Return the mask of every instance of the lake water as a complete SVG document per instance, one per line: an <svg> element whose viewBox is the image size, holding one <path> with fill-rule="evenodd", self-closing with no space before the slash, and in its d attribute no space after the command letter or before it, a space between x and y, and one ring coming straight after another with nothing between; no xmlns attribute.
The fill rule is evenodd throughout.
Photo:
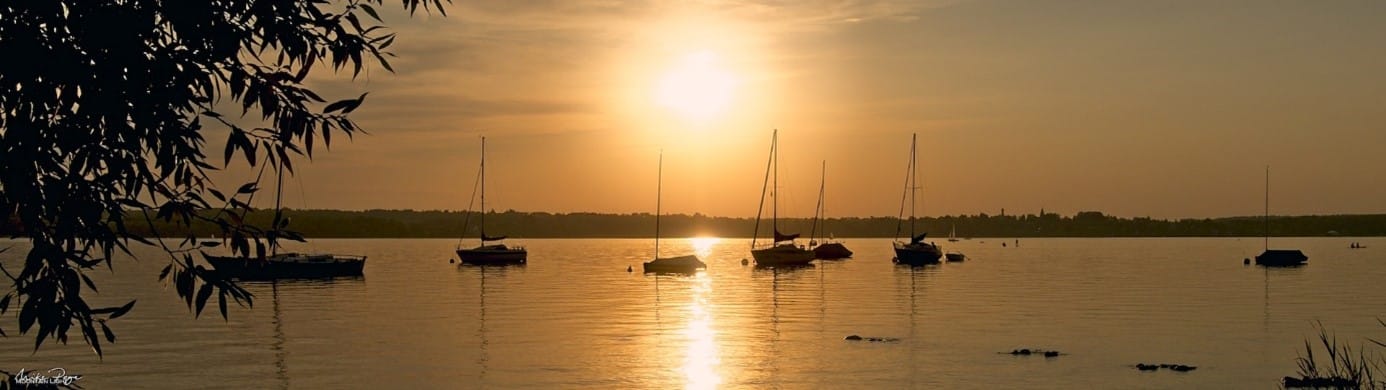
<svg viewBox="0 0 1386 390"><path fill-rule="evenodd" d="M32 335L18 335L14 313L0 319L10 338L0 339L0 370L64 368L88 388L768 388L1275 388L1280 377L1295 373L1294 359L1319 320L1346 342L1386 337L1376 318L1386 312L1386 239L1313 238L1272 240L1273 246L1302 248L1311 258L1308 267L1271 270L1241 263L1261 251L1261 238L1201 239L1019 239L976 239L943 245L969 255L967 262L920 268L894 266L888 239L846 239L856 257L795 270L761 270L739 264L749 253L746 239L665 240L664 255L697 252L710 268L695 277L641 275L637 270L651 255L652 241L639 239L519 240L530 249L530 264L524 267L482 268L450 264L456 240L406 239L314 240L307 249L370 256L362 279L247 284L256 297L254 309L233 309L227 322L212 307L196 320L172 290L155 281L165 261L156 249L142 249L140 262L119 260L114 273L94 273L102 293L87 299L106 306L139 299L133 312L111 323L118 337L100 361L74 332L69 346L50 340L32 355ZM1140 362L1196 365L1193 372L1140 372L1131 366ZM1016 347L1062 350L1057 358L1003 354ZM13 271L27 244L17 240L3 262ZM900 339L884 343L844 341L850 334ZM1347 249L1351 241L1364 242L1368 249Z"/></svg>

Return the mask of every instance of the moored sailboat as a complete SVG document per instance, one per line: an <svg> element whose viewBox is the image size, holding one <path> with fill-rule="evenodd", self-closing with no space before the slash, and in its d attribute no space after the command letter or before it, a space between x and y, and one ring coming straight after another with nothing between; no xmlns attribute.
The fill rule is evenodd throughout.
<svg viewBox="0 0 1386 390"><path fill-rule="evenodd" d="M695 273L700 269L706 269L707 265L694 255L687 255L664 258L659 257L660 226L659 221L661 213L662 193L662 151L661 153L658 171L656 212L655 219L655 241L654 260L643 263L644 273L681 273L690 274Z"/></svg>
<svg viewBox="0 0 1386 390"><path fill-rule="evenodd" d="M821 175L819 196L809 245L813 250L815 257L819 259L842 259L851 257L854 253L846 248L844 244L840 242L833 241L831 235L824 239L823 242L819 242L819 234L826 231L825 189L826 177L826 161L824 161Z"/></svg>
<svg viewBox="0 0 1386 390"><path fill-rule="evenodd" d="M497 236L488 236L486 232L485 217L488 212L485 206L485 137L481 138L481 157L479 185L481 202L479 246L469 249L457 248L456 253L463 264L486 265L496 265L523 264L527 263L527 250L520 246L508 246L501 242L507 238L503 235ZM489 245L488 242L495 242Z"/></svg>
<svg viewBox="0 0 1386 390"><path fill-rule="evenodd" d="M899 235L902 230L900 225L904 218L897 218L897 230L893 248L896 255L895 262L903 264L914 265L937 264L943 256L941 248L935 244L923 242L928 233L920 233L916 235L915 226L915 210L917 186L917 135L912 135L912 142L905 186L906 195L902 195L901 215L905 207L903 203L907 197L911 203L909 208L911 213L909 221L910 231L908 243L899 241Z"/></svg>
<svg viewBox="0 0 1386 390"><path fill-rule="evenodd" d="M304 278L325 278L347 276L362 276L366 256L328 254L288 253L279 253L278 231L288 226L288 219L282 215L281 207L284 165L281 161L277 168L277 180L275 206L275 213L271 223L275 227L269 240L269 255L260 250L259 256L216 256L203 253L204 259L223 277L250 280L262 280Z"/></svg>
<svg viewBox="0 0 1386 390"><path fill-rule="evenodd" d="M1265 206L1263 218L1264 230L1264 242L1263 253L1255 257L1255 261L1257 265L1268 266L1295 266L1304 265L1308 260L1307 256L1301 251L1297 249L1269 249L1269 166L1266 169L1266 185Z"/></svg>
<svg viewBox="0 0 1386 390"><path fill-rule="evenodd" d="M794 241L800 234L782 234L778 229L777 206L778 202L777 187L770 191L772 200L772 222L773 240L770 247L757 249L756 245L766 189L764 186L773 184L777 186L778 179L777 168L777 129L772 134L772 141L770 151L770 160L767 165L767 180L763 181L763 188L760 206L758 208L756 223L756 230L753 235L751 252L757 266L766 267L804 265L809 264L814 258L814 252L794 245ZM774 182L768 180L772 173L774 174Z"/></svg>

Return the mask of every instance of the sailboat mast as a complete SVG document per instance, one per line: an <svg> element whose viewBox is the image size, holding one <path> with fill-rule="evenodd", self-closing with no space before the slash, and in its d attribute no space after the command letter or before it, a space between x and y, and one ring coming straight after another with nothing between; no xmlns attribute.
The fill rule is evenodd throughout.
<svg viewBox="0 0 1386 390"><path fill-rule="evenodd" d="M820 200L819 213L818 211L820 222L816 225L820 225L819 233L826 234L826 197L825 193L826 175L826 161L823 160L820 176L820 192L819 196Z"/></svg>
<svg viewBox="0 0 1386 390"><path fill-rule="evenodd" d="M911 205L910 204L911 213L910 224L911 232L910 236L912 241L914 240L915 234L915 219L916 193L918 188L917 179L917 134L912 134L912 138L911 157L910 156L911 165L910 170L912 183L910 187Z"/></svg>
<svg viewBox="0 0 1386 390"><path fill-rule="evenodd" d="M269 241L272 256L277 254L278 240L278 234L280 227L282 215L281 208L284 161L280 161L277 168L277 180L275 206L275 214L273 220L273 230L275 233L275 239Z"/></svg>
<svg viewBox="0 0 1386 390"><path fill-rule="evenodd" d="M819 232L820 222L826 218L825 213L825 204L824 195L826 167L826 161L823 161L820 176L820 192L818 195L818 203L815 212L814 220L810 238L810 245L815 244Z"/></svg>
<svg viewBox="0 0 1386 390"><path fill-rule="evenodd" d="M481 207L480 224L480 238L483 246L484 244L486 236L484 232L485 230L485 225L484 221L487 210L485 206L485 139L484 135L481 139L481 145L480 186L481 190L480 203Z"/></svg>
<svg viewBox="0 0 1386 390"><path fill-rule="evenodd" d="M662 196L662 149L660 152L657 179L657 195L655 237L655 259L658 259L659 251L660 223Z"/></svg>
<svg viewBox="0 0 1386 390"><path fill-rule="evenodd" d="M774 141L775 137L772 132L771 156L767 161L766 175L762 183L762 192L759 204L758 204L756 220L754 227L753 235L751 245L752 250L754 250L759 231L759 225L763 212L763 205L766 194L766 186L768 185L770 172L772 165L774 149Z"/></svg>
<svg viewBox="0 0 1386 390"><path fill-rule="evenodd" d="M772 205L772 222L773 234L778 234L777 212L778 196L778 168L777 135L777 129L773 135L772 133L772 162L774 174L772 190L771 189ZM777 241L778 241L777 236L771 239Z"/></svg>
<svg viewBox="0 0 1386 390"><path fill-rule="evenodd" d="M1269 225L1268 221L1269 189L1269 168L1268 164L1265 168L1265 198L1263 219L1264 231L1264 244L1263 250L1268 250Z"/></svg>

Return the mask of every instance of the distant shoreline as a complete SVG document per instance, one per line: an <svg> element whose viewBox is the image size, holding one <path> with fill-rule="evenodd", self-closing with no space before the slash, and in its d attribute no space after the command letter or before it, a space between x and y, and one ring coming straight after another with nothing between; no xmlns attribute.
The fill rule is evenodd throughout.
<svg viewBox="0 0 1386 390"><path fill-rule="evenodd" d="M1139 217L1123 218L1088 210L1067 217L1053 213L1018 215L964 215L919 218L913 231L929 233L929 240L944 241L954 229L959 239L1074 238L1126 237L1135 238L1261 238L1268 227L1271 237L1386 237L1386 214L1346 215L1270 216L1268 223L1260 216L1168 220ZM453 211L371 210L359 211L285 209L283 213L291 219L289 228L309 238L476 238L481 213ZM515 238L653 238L655 217L647 213L625 214L519 212L511 210L486 214L486 230L489 235L505 235ZM676 214L659 217L662 237L716 237L749 239L756 226L755 219ZM830 235L839 238L881 238L902 237L909 233L908 224L893 217L844 217L821 220L819 237ZM780 218L778 226L782 233L798 233L807 240L815 232L812 218ZM273 210L256 210L244 217L248 224L266 227L273 216ZM190 230L195 237L212 237L221 233L214 224L195 223ZM187 227L161 222L156 225L159 234L181 236L189 232ZM141 224L128 226L133 233L152 236L153 231ZM12 220L3 230L7 236L23 235ZM767 220L761 220L759 237L769 237L771 229Z"/></svg>

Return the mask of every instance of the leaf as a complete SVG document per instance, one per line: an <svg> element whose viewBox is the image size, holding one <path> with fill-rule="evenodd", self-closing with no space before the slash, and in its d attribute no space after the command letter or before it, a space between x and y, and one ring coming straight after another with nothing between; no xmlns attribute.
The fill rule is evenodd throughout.
<svg viewBox="0 0 1386 390"><path fill-rule="evenodd" d="M234 155L237 144L235 141L240 131L233 129L232 134L228 136L224 152L224 165L229 165L230 161Z"/></svg>
<svg viewBox="0 0 1386 390"><path fill-rule="evenodd" d="M367 96L368 92L362 94L359 98L355 100L355 104L345 108L342 113L349 113L353 111L357 108L363 103L366 96Z"/></svg>
<svg viewBox="0 0 1386 390"><path fill-rule="evenodd" d="M37 318L37 310L36 306L38 305L33 296L30 296L26 303L22 306L19 314L20 328L20 333L26 333L32 326Z"/></svg>
<svg viewBox="0 0 1386 390"><path fill-rule="evenodd" d="M373 54L380 64L389 72L394 73L395 71L387 60L380 53L373 51Z"/></svg>
<svg viewBox="0 0 1386 390"><path fill-rule="evenodd" d="M383 21L374 9L374 8L367 4L361 3L363 4L359 4L363 11L364 11L377 21L382 22Z"/></svg>
<svg viewBox="0 0 1386 390"><path fill-rule="evenodd" d="M191 269L186 269L186 268L175 273L175 286L178 294L185 302L186 307L191 310L194 296L194 277Z"/></svg>
<svg viewBox="0 0 1386 390"><path fill-rule="evenodd" d="M103 357L103 353L100 344L100 340L96 334L96 330L91 325L90 319L83 319L81 322L82 333L84 338L96 353L97 353L98 357ZM59 338L65 338L66 330L59 330Z"/></svg>
<svg viewBox="0 0 1386 390"><path fill-rule="evenodd" d="M200 244L205 247L217 247L221 245L221 242L217 241L202 241Z"/></svg>
<svg viewBox="0 0 1386 390"><path fill-rule="evenodd" d="M200 318L200 313L204 308L207 301L213 291L213 285L206 283L204 283L197 293L196 302L195 318Z"/></svg>
<svg viewBox="0 0 1386 390"><path fill-rule="evenodd" d="M170 264L165 267L164 267L160 273L158 281L164 281L168 275L171 270L172 266L172 264Z"/></svg>
<svg viewBox="0 0 1386 390"><path fill-rule="evenodd" d="M94 292L98 292L98 290L90 278L85 274L80 274L81 278L87 287L88 287Z"/></svg>
<svg viewBox="0 0 1386 390"><path fill-rule="evenodd" d="M252 193L258 190L256 182L247 182L238 188L237 193L246 194Z"/></svg>
<svg viewBox="0 0 1386 390"><path fill-rule="evenodd" d="M52 332L53 330L50 324L45 321L40 321L39 323L40 329L35 341L34 350L36 352L45 340Z"/></svg>
<svg viewBox="0 0 1386 390"><path fill-rule="evenodd" d="M132 309L136 302L137 301L133 300L128 303L117 309L113 312L111 314L108 318L111 319L119 318L127 313Z"/></svg>
<svg viewBox="0 0 1386 390"><path fill-rule="evenodd" d="M115 342L116 338L114 334L105 323L103 320L100 325L105 337L108 342Z"/></svg>
<svg viewBox="0 0 1386 390"><path fill-rule="evenodd" d="M0 315L3 315L7 310L12 297L9 293L2 297L4 298L0 298Z"/></svg>
<svg viewBox="0 0 1386 390"><path fill-rule="evenodd" d="M227 303L226 299L227 293L223 287L219 294L219 308L224 320L229 320L227 309Z"/></svg>
<svg viewBox="0 0 1386 390"><path fill-rule="evenodd" d="M334 112L345 108L355 101L351 99L346 99L335 102L325 107L323 112L326 114L329 114Z"/></svg>

